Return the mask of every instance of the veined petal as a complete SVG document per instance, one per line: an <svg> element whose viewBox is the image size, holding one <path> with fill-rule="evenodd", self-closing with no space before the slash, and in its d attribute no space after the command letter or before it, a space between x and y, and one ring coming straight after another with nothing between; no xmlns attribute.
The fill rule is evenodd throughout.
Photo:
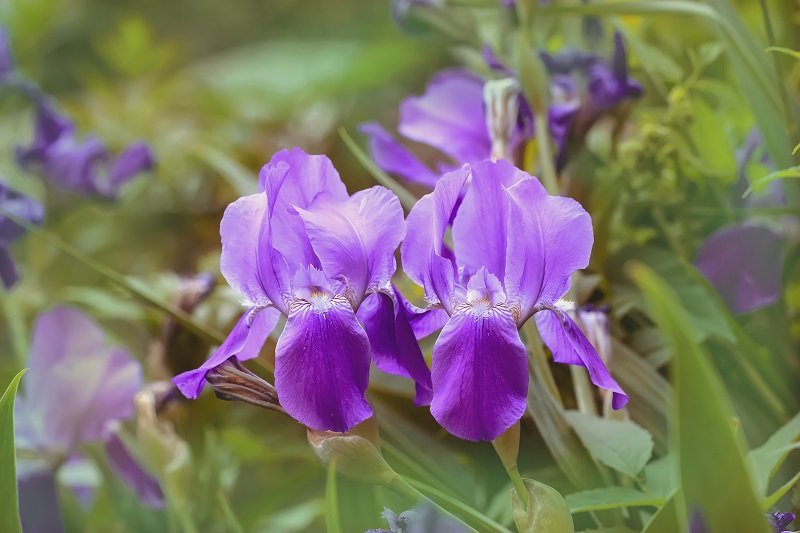
<svg viewBox="0 0 800 533"><path fill-rule="evenodd" d="M554 361L560 363L586 367L592 383L613 393L612 403L613 409L620 409L628 403L628 397L611 375L597 352L574 321L564 312L553 309L545 309L535 315L538 330L544 342L552 352Z"/></svg>
<svg viewBox="0 0 800 533"><path fill-rule="evenodd" d="M377 186L357 193L342 203L317 202L308 209L296 208L303 221L314 251L319 258L323 270L330 281L346 279L352 293L356 309L367 291L375 291L387 284L395 270L394 252L404 237L403 210L395 194L383 187Z"/></svg>
<svg viewBox="0 0 800 533"><path fill-rule="evenodd" d="M429 405L432 397L432 388L431 375L410 324L406 310L401 302L404 298L394 287L392 296L382 292L373 294L365 299L357 314L363 325L369 339L373 359L377 367L386 373L403 376L415 381L416 386L415 405Z"/></svg>
<svg viewBox="0 0 800 533"><path fill-rule="evenodd" d="M746 313L770 305L779 299L781 292L781 275L783 263L784 238L770 228L746 223L741 223L722 228L707 238L700 248L696 261L696 266L714 286L731 309L736 313Z"/></svg>
<svg viewBox="0 0 800 533"><path fill-rule="evenodd" d="M507 255L504 286L509 299L515 301L520 308L520 324L530 317L537 303L552 304L562 297L568 289L570 276L577 270L588 266L593 240L591 218L579 203L570 198L549 195L537 179L521 180L508 190L510 201L507 247L514 252Z"/></svg>
<svg viewBox="0 0 800 533"><path fill-rule="evenodd" d="M433 192L421 198L412 209L408 216L406 223L407 228L406 237L401 246L401 253L404 270L411 279L423 287L427 299L433 304L440 303L449 314L451 310L451 302L454 292L454 280L456 268L452 260L445 258L443 243L446 230L471 171L466 164L463 168L445 175L438 181Z"/></svg>
<svg viewBox="0 0 800 533"><path fill-rule="evenodd" d="M197 399L205 384L205 379L208 372L234 356L241 362L258 356L266 340L277 324L280 317L280 312L272 307L265 309L250 309L244 313L225 340L200 367L175 376L172 381L179 389L184 396L190 399Z"/></svg>
<svg viewBox="0 0 800 533"><path fill-rule="evenodd" d="M369 378L370 346L367 336L347 300L341 296L332 296L326 300L313 303L301 300L293 302L286 326L278 342L276 349L275 384L280 404L291 416L311 429L346 432L373 414L365 396Z"/></svg>
<svg viewBox="0 0 800 533"><path fill-rule="evenodd" d="M312 265L319 268L320 264L306 235L303 223L294 208L307 209L316 201L323 198L330 202L345 201L349 198L346 189L331 161L325 155L309 155L297 147L276 153L262 169L259 175L259 189L266 192L269 200L269 217L271 224L271 247L278 251L285 259L291 272ZM284 173L280 168L285 165L288 170Z"/></svg>
<svg viewBox="0 0 800 533"><path fill-rule="evenodd" d="M489 271L500 279L504 278L507 249L507 224L509 209L509 202L506 190L519 181L533 178L503 159L495 162L486 160L470 166L472 171L468 189L459 207L453 223L453 240L458 266L464 268L466 275L470 276L485 266Z"/></svg>
<svg viewBox="0 0 800 533"><path fill-rule="evenodd" d="M439 73L431 79L424 95L407 98L401 105L398 131L407 138L435 147L451 157L457 164L472 163L489 157L491 153L491 142L487 129L483 101L483 80L465 70L449 69Z"/></svg>
<svg viewBox="0 0 800 533"><path fill-rule="evenodd" d="M361 132L368 136L370 152L375 163L385 172L398 175L410 182L422 184L432 188L435 184L438 176L382 127L378 123L370 122L358 126Z"/></svg>
<svg viewBox="0 0 800 533"><path fill-rule="evenodd" d="M514 321L509 310L503 306L496 306L480 312L464 306L453 315L443 329L434 347L432 373L434 394L430 412L447 431L458 437L469 440L493 440L503 433L521 417L525 410L528 381L527 358Z"/></svg>

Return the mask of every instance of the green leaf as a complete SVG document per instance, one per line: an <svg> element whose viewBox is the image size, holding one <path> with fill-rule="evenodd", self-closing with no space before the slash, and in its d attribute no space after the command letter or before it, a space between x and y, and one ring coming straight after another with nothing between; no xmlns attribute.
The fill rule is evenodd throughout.
<svg viewBox="0 0 800 533"><path fill-rule="evenodd" d="M800 412L787 423L770 436L765 443L750 452L748 458L756 489L756 494L762 498L766 496L770 478L781 465L790 451L789 446L800 438Z"/></svg>
<svg viewBox="0 0 800 533"><path fill-rule="evenodd" d="M664 502L664 498L657 495L647 494L631 488L623 487L606 487L576 493L566 496L566 501L572 513L613 509L625 507L644 506L651 506L658 507Z"/></svg>
<svg viewBox="0 0 800 533"><path fill-rule="evenodd" d="M766 52L774 52L787 55L796 59L800 60L800 51L796 51L791 49L777 46L771 46L766 48Z"/></svg>
<svg viewBox="0 0 800 533"><path fill-rule="evenodd" d="M763 501L762 502L762 509L767 510L776 505L783 496L800 481L800 472L797 472L790 480L780 487L772 494Z"/></svg>
<svg viewBox="0 0 800 533"><path fill-rule="evenodd" d="M754 191L763 189L763 187L774 181L788 179L795 179L800 178L800 166L794 166L788 168L772 172L764 176L753 181L743 194L743 197L747 197Z"/></svg>
<svg viewBox="0 0 800 533"><path fill-rule="evenodd" d="M16 456L14 440L14 402L20 381L26 370L21 370L12 380L0 400L0 531L11 533L22 533L19 516L16 469Z"/></svg>
<svg viewBox="0 0 800 533"><path fill-rule="evenodd" d="M633 422L612 420L602 418L574 411L567 411L566 417L591 455L597 460L610 467L633 478L637 477L651 457L654 445L652 437L648 432Z"/></svg>
<svg viewBox="0 0 800 533"><path fill-rule="evenodd" d="M675 533L681 530L678 523L676 502L678 494L669 498L659 509L645 526L641 533Z"/></svg>
<svg viewBox="0 0 800 533"><path fill-rule="evenodd" d="M629 272L644 294L653 318L665 335L674 350L675 409L673 427L682 496L677 504L683 528L690 509L701 508L711 531L730 531L767 532L767 525L754 492L739 442L732 425L734 415L722 383L704 350L688 333L691 329L688 316L680 304L675 291L650 269L641 264L634 264Z"/></svg>
<svg viewBox="0 0 800 533"><path fill-rule="evenodd" d="M341 521L339 515L339 511L337 490L336 467L336 459L330 461L327 467L325 499L325 522L328 533L341 533Z"/></svg>
<svg viewBox="0 0 800 533"><path fill-rule="evenodd" d="M528 492L528 507L524 506L517 490L512 490L512 500L513 518L519 532L574 533L574 527L571 515L563 496L557 491L549 486L534 480L524 479L524 484Z"/></svg>

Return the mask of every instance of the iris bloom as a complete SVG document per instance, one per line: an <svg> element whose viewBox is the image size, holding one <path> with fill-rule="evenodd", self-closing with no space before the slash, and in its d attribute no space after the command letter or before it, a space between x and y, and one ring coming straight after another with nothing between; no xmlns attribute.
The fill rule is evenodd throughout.
<svg viewBox="0 0 800 533"><path fill-rule="evenodd" d="M275 385L281 406L295 419L314 430L347 431L373 414L365 397L371 359L384 371L411 377L417 381L417 403L427 403L430 397L430 375L407 318L410 309L391 288L390 279L395 270L394 252L404 236L403 211L394 193L377 186L350 196L328 157L308 155L298 148L277 153L259 175L259 192L239 199L227 207L220 228L222 240L221 274L241 296L248 308L226 340L200 368L177 376L173 381L188 398L198 397L208 372L233 357L242 360L256 357L281 314L288 318L276 346Z"/></svg>
<svg viewBox="0 0 800 533"><path fill-rule="evenodd" d="M434 191L421 199L408 216L406 237L401 249L405 272L423 288L430 305L440 306L450 315L434 347L432 372L433 394L431 413L449 433L468 440L494 440L519 419L525 410L528 381L527 357L517 329L534 315L542 338L551 351L556 362L584 366L594 384L612 392L615 410L627 404L627 396L608 372L599 355L566 312L571 307L560 300L568 290L570 275L588 265L593 239L590 215L573 199L548 195L538 180L502 160L496 162L484 161L444 175L437 183ZM444 244L445 232L452 219L452 251Z"/></svg>
<svg viewBox="0 0 800 533"><path fill-rule="evenodd" d="M6 213L13 215L33 224L40 224L44 217L44 210L42 205L37 201L7 186L4 182L0 179L0 280L6 289L11 288L19 279L18 271L9 249L12 244L24 235L26 229L3 213Z"/></svg>
<svg viewBox="0 0 800 533"><path fill-rule="evenodd" d="M19 461L20 494L24 504L26 499L37 501L38 490L46 490L47 483L58 470L85 463L86 459L79 451L82 444L104 442L111 467L137 493L143 502L152 505L163 505L163 495L157 481L143 470L131 456L114 431L115 425L133 415L133 400L142 383L141 367L123 348L108 346L104 333L95 323L76 309L58 307L39 316L35 324L28 362L29 369L23 379L24 393L17 400L15 418L16 445L33 458Z"/></svg>
<svg viewBox="0 0 800 533"><path fill-rule="evenodd" d="M117 198L122 187L139 174L154 169L155 161L151 149L144 143L134 143L113 158L108 149L98 138L90 137L79 141L73 123L57 111L49 101L42 97L37 103L34 137L29 146L17 148L17 161L23 169L36 169L52 186L84 195Z"/></svg>

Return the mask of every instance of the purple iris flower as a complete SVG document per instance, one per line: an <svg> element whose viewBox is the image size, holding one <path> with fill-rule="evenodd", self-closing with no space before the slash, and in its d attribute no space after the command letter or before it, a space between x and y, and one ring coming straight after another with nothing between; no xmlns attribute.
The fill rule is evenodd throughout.
<svg viewBox="0 0 800 533"><path fill-rule="evenodd" d="M259 193L238 199L227 208L220 227L222 242L221 271L228 282L242 297L248 309L223 343L200 368L177 376L173 381L188 398L197 398L208 372L234 356L240 361L256 357L281 314L288 318L276 348L275 385L281 406L295 419L314 430L347 431L373 414L365 397L371 359L384 371L412 377L417 383L417 404L427 404L431 395L430 374L414 338L413 311L390 286L390 279L395 270L394 252L404 236L403 212L395 195L383 187L375 187L349 196L329 158L295 149L278 152L259 174Z"/></svg>
<svg viewBox="0 0 800 533"><path fill-rule="evenodd" d="M450 518L439 513L430 504L422 504L413 509L402 512L399 515L387 508L381 513L388 525L388 529L370 529L364 533L464 533L468 530L461 524Z"/></svg>
<svg viewBox="0 0 800 533"><path fill-rule="evenodd" d="M16 446L34 455L37 459L20 461L19 467L20 497L35 499L42 482L66 464L85 461L78 448L85 443L102 442L106 445L109 461L116 472L140 497L145 504L163 505L163 495L157 481L136 463L114 432L115 425L133 414L133 398L141 386L141 368L125 349L108 345L104 333L97 324L76 309L65 307L58 307L39 316L35 324L28 363L29 369L24 378L24 394L17 399L15 417Z"/></svg>
<svg viewBox="0 0 800 533"><path fill-rule="evenodd" d="M361 131L369 137L369 145L375 163L388 173L395 174L411 182L433 187L441 173L457 168L464 163L473 163L490 157L492 144L487 127L484 106L484 80L469 72L461 69L447 69L435 75L429 82L423 95L409 97L401 103L399 111L398 132L407 139L431 146L445 155L434 170L427 166L377 123L368 123L361 126Z"/></svg>
<svg viewBox="0 0 800 533"><path fill-rule="evenodd" d="M24 228L5 214L10 214L33 224L41 224L44 217L44 209L38 201L12 189L0 179L0 279L6 289L11 288L19 280L19 274L15 263L10 253L10 245L23 236L25 232Z"/></svg>
<svg viewBox="0 0 800 533"><path fill-rule="evenodd" d="M747 313L774 304L780 297L783 262L787 239L785 235L776 228L756 218L749 218L722 228L709 235L702 244L698 252L695 265L716 289L732 311L738 314ZM734 204L750 207L762 207L779 206L786 203L781 183L774 182L765 193L751 195L742 201L741 196L747 186L746 168L752 158L757 157L758 149L763 142L757 130L753 130L746 139L742 148L737 154L739 177L734 187ZM758 161L766 166L772 166L767 156L761 155ZM785 227L797 220L793 217L787 217Z"/></svg>
<svg viewBox="0 0 800 533"><path fill-rule="evenodd" d="M787 533L786 528L795 520L796 516L790 512L774 512L767 515L767 516L771 526L776 533Z"/></svg>
<svg viewBox="0 0 800 533"><path fill-rule="evenodd" d="M568 289L570 275L588 265L593 239L591 218L573 199L548 195L539 181L505 161L486 161L443 175L433 192L420 199L407 218L407 234L401 249L404 269L411 279L423 287L428 303L442 308L450 315L434 347L432 374L433 389L432 414L443 427L456 436L470 440L494 440L519 419L525 411L528 382L527 356L517 329L534 315L542 338L551 351L556 362L584 366L595 385L613 392L613 408L620 409L629 399L609 373L598 354L568 314L569 306L561 301ZM445 233L452 218L452 252L444 243Z"/></svg>
<svg viewBox="0 0 800 533"><path fill-rule="evenodd" d="M34 137L28 147L17 147L17 161L24 170L35 168L53 186L85 195L116 198L122 187L139 174L154 169L155 160L151 150L146 144L140 142L132 144L119 154L112 157L107 147L98 139L91 137L79 141L73 122L58 112L49 101L44 98L37 100Z"/></svg>

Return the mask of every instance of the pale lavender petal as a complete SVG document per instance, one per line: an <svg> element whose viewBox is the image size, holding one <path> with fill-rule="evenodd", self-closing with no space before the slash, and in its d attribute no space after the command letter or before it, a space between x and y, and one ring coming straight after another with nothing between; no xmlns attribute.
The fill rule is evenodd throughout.
<svg viewBox="0 0 800 533"><path fill-rule="evenodd" d="M173 378L173 382L183 395L190 399L196 399L203 389L208 372L234 356L240 361L252 359L258 356L267 338L275 328L280 317L280 312L272 307L264 309L250 309L244 313L225 340L199 368L179 374Z"/></svg>
<svg viewBox="0 0 800 533"><path fill-rule="evenodd" d="M773 304L779 299L781 292L781 276L785 243L781 235L767 227L745 222L722 228L708 237L700 248L695 264L714 286L731 309L736 313L746 313Z"/></svg>
<svg viewBox="0 0 800 533"><path fill-rule="evenodd" d="M433 188L438 177L430 168L423 163L382 127L378 123L371 122L359 125L359 130L369 138L369 146L371 155L375 163L383 170L388 173L397 175L411 182L421 184Z"/></svg>
<svg viewBox="0 0 800 533"><path fill-rule="evenodd" d="M307 235L326 275L331 280L346 280L348 294L357 308L367 291L377 291L388 283L395 269L394 254L405 233L403 210L395 194L383 187L377 186L356 193L344 202L317 202L308 209L296 208L305 225Z"/></svg>
<svg viewBox="0 0 800 533"><path fill-rule="evenodd" d="M438 181L433 192L421 198L412 209L408 216L406 237L401 246L401 253L404 270L409 277L424 289L426 298L432 303L439 303L450 313L452 299L454 292L454 280L456 269L452 261L445 257L443 241L448 224L459 202L460 196L470 174L470 168L466 166L461 169L445 175Z"/></svg>
<svg viewBox="0 0 800 533"><path fill-rule="evenodd" d="M70 190L87 195L100 194L98 177L97 172L98 168L108 161L109 155L107 148L98 139L90 137L80 142L70 135L60 138L48 147L41 169L41 173L48 182L57 188Z"/></svg>
<svg viewBox="0 0 800 533"><path fill-rule="evenodd" d="M55 477L54 473L49 471L41 471L18 480L19 512L22 528L25 533L62 533L64 529L59 503Z"/></svg>
<svg viewBox="0 0 800 533"><path fill-rule="evenodd" d="M288 264L291 273L311 265L319 268L320 264L305 233L304 225L294 208L307 209L316 201L323 198L329 201L344 201L348 199L347 191L336 170L326 155L309 155L297 147L276 153L263 168L259 176L259 190L266 192L270 203L270 218L272 231L270 247L278 251ZM289 170L285 173L275 170L285 164Z"/></svg>
<svg viewBox="0 0 800 533"><path fill-rule="evenodd" d="M14 73L15 69L15 63L11 49L9 37L4 28L0 28L0 82Z"/></svg>
<svg viewBox="0 0 800 533"><path fill-rule="evenodd" d="M113 159L106 182L104 186L107 190L101 192L104 196L115 197L119 193L119 189L139 174L145 172L152 170L155 166L155 157L150 147L146 143L140 142L131 145Z"/></svg>
<svg viewBox="0 0 800 533"><path fill-rule="evenodd" d="M403 376L415 381L416 386L415 405L429 405L432 397L431 375L408 319L403 301L403 297L394 287L393 297L383 293L372 294L364 300L357 314L363 325L369 339L373 359L377 367L386 373Z"/></svg>
<svg viewBox="0 0 800 533"><path fill-rule="evenodd" d="M593 240L591 217L578 202L570 198L549 195L536 178L521 181L509 189L510 213L508 224L508 248L514 252L508 254L504 286L509 298L517 303L521 311L520 324L530 317L537 304L549 305L554 303L567 292L570 277L575 271L588 266Z"/></svg>
<svg viewBox="0 0 800 533"><path fill-rule="evenodd" d="M474 441L495 439L521 418L525 410L528 380L527 357L510 311L501 305L483 310L476 308L459 309L445 326L434 347L432 372L434 396L431 406L431 414L447 431L458 437Z"/></svg>
<svg viewBox="0 0 800 533"><path fill-rule="evenodd" d="M136 493L140 501L147 506L157 508L164 508L165 499L158 480L147 472L143 468L131 454L123 442L115 432L111 432L105 440L105 448L110 467L127 486Z"/></svg>
<svg viewBox="0 0 800 533"><path fill-rule="evenodd" d="M372 415L372 410L365 397L369 378L370 346L367 336L347 300L340 296L333 296L324 300L314 302L294 301L285 329L279 339L276 349L275 384L281 406L295 419L312 429L346 432Z"/></svg>
<svg viewBox="0 0 800 533"><path fill-rule="evenodd" d="M427 87L424 95L407 98L401 105L398 131L407 138L435 147L451 157L458 164L475 162L491 156L491 141L488 133L483 103L483 80L465 70L450 69L441 72L432 78Z"/></svg>
<svg viewBox="0 0 800 533"><path fill-rule="evenodd" d="M535 315L537 327L544 342L552 352L554 361L560 363L586 367L593 385L613 392L612 405L613 409L620 409L628 403L628 397L611 375L597 352L574 321L564 312L553 309L546 309L539 312Z"/></svg>
<svg viewBox="0 0 800 533"><path fill-rule="evenodd" d="M38 448L69 454L81 443L101 440L111 422L129 417L133 411L133 399L141 384L141 368L124 349L106 346L104 333L96 324L78 310L66 307L58 307L40 316L35 325L28 364L30 369L25 378L25 417L29 418L29 427L35 428L32 438Z"/></svg>
<svg viewBox="0 0 800 533"><path fill-rule="evenodd" d="M509 202L506 190L519 181L532 178L505 160L494 162L486 160L471 166L471 178L469 187L459 207L453 223L453 240L458 266L464 268L466 276L470 276L484 266L498 278L504 279L507 250L507 223L509 208Z"/></svg>
<svg viewBox="0 0 800 533"><path fill-rule="evenodd" d="M285 295L290 292L290 281L286 265L279 253L272 249L259 246L260 240L268 237L270 225L267 197L264 192L240 198L226 208L220 227L220 233L222 241L222 252L220 262L220 270L230 286L245 297L248 304L256 306L265 306L271 303L283 311L285 307ZM287 170L286 166L282 167L285 176Z"/></svg>

